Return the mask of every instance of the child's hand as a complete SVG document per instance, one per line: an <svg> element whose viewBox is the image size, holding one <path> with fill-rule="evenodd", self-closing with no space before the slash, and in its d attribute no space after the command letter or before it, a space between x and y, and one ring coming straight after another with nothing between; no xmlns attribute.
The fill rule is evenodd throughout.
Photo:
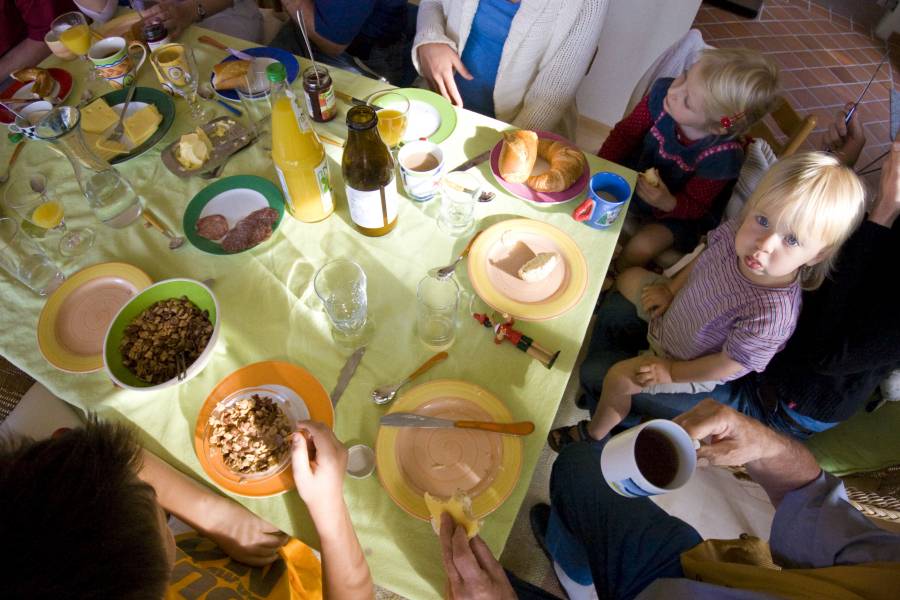
<svg viewBox="0 0 900 600"><path fill-rule="evenodd" d="M671 369L672 361L664 358L653 356L646 356L639 364L636 371L635 381L643 387L656 384L663 384L672 383Z"/></svg>
<svg viewBox="0 0 900 600"><path fill-rule="evenodd" d="M299 494L307 505L314 519L322 511L327 511L338 506L343 506L342 486L348 459L347 450L335 436L332 430L322 423L311 421L302 421L297 424L297 431L293 435L292 465L294 477Z"/></svg>
<svg viewBox="0 0 900 600"><path fill-rule="evenodd" d="M638 177L636 188L637 194L647 203L656 208L665 212L671 212L675 207L677 202L675 197L669 191L664 182L660 180L657 186L650 185L644 177Z"/></svg>
<svg viewBox="0 0 900 600"><path fill-rule="evenodd" d="M252 566L261 566L269 564L278 558L278 549L290 539L288 535L282 532L275 526L254 514L242 506L227 498L216 496L212 500L213 504L204 509L211 522L211 526L200 528L200 532L214 542L233 559Z"/></svg>
<svg viewBox="0 0 900 600"><path fill-rule="evenodd" d="M645 287L641 294L641 300L643 309L651 318L655 318L664 314L674 299L674 295L666 284L653 284Z"/></svg>

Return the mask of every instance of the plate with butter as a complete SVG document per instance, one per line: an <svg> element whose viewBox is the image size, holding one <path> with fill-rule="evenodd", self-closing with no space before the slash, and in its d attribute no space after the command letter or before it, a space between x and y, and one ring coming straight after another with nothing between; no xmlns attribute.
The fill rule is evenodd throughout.
<svg viewBox="0 0 900 600"><path fill-rule="evenodd" d="M168 95L156 89L144 87L137 87L123 122L124 135L119 143L107 139L108 134L117 124L128 90L124 89L114 91L94 100L81 109L81 128L88 146L95 154L113 164L118 164L142 154L157 144L168 131L174 122L175 108L173 101Z"/></svg>
<svg viewBox="0 0 900 600"><path fill-rule="evenodd" d="M198 175L206 175L224 164L234 154L247 146L256 139L255 133L234 118L223 116L214 119L181 136L162 151L161 157L164 164L171 172L182 178Z"/></svg>

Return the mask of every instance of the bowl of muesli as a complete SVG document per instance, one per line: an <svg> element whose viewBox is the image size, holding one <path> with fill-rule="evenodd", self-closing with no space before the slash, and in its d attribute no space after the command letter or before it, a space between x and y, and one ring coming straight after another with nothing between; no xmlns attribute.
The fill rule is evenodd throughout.
<svg viewBox="0 0 900 600"><path fill-rule="evenodd" d="M159 282L144 289L121 308L110 324L105 336L103 358L105 371L116 385L126 389L140 391L154 391L177 385L197 375L210 361L220 330L220 318L218 302L212 291L201 282L189 279L170 279Z"/></svg>
<svg viewBox="0 0 900 600"><path fill-rule="evenodd" d="M217 403L206 422L203 437L203 451L211 467L224 477L247 482L264 479L276 476L289 466L291 453L291 436L298 421L308 417L308 411L300 407L290 398L271 387L256 387L238 390Z"/></svg>

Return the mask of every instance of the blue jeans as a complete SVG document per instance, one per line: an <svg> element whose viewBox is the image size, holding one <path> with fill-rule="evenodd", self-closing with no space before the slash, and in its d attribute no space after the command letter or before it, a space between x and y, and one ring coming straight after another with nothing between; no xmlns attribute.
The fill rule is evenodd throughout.
<svg viewBox="0 0 900 600"><path fill-rule="evenodd" d="M705 398L711 398L759 421L776 430L800 440L808 438L813 432L822 431L835 424L822 423L806 418L792 418L786 407L780 405L771 410L762 403L752 378L746 377L741 379L723 384L708 392L663 394L636 394L632 396L631 412L621 424L625 427L635 426L643 417L670 419L689 410ZM646 339L648 324L639 317L633 304L616 291L606 296L598 308L598 314L587 357L580 367L580 381L586 392L588 408L593 415L602 390L603 381L609 369L616 363L633 357L649 346Z"/></svg>
<svg viewBox="0 0 900 600"><path fill-rule="evenodd" d="M585 586L593 582L600 598L630 599L640 594L643 589L658 578L679 578L684 576L680 562L680 555L703 541L700 536L690 525L668 514L647 498L626 498L615 493L606 483L600 470L600 456L604 442L571 444L563 449L553 466L550 485L551 501L551 515L546 538L547 546L554 559L573 580Z"/></svg>

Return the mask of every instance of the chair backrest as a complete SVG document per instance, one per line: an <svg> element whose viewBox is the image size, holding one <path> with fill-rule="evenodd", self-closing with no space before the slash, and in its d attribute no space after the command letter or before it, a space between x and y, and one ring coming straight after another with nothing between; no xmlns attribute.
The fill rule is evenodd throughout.
<svg viewBox="0 0 900 600"><path fill-rule="evenodd" d="M751 137L764 139L769 143L777 157L781 158L789 156L796 152L816 126L817 120L814 115L801 116L794 109L783 97L779 97L777 105L768 117L758 122L751 127L748 133ZM774 124L779 129L781 136L773 131L769 124Z"/></svg>

